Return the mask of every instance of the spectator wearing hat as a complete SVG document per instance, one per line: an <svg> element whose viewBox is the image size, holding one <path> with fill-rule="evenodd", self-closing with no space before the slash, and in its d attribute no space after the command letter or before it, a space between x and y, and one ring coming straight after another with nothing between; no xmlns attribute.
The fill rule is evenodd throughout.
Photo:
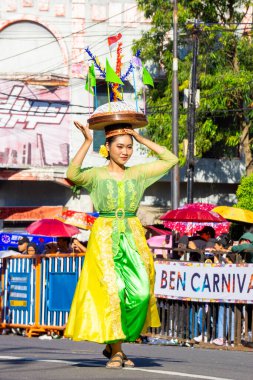
<svg viewBox="0 0 253 380"><path fill-rule="evenodd" d="M220 250L224 252L230 252L233 245L233 240L231 240L228 234L223 234L215 238L216 243L215 244L215 248L216 250Z"/></svg>
<svg viewBox="0 0 253 380"><path fill-rule="evenodd" d="M30 240L26 237L25 236L21 238L18 241L18 252L21 254L27 254L27 249L28 245L30 242Z"/></svg>
<svg viewBox="0 0 253 380"><path fill-rule="evenodd" d="M215 239L215 251L216 249L218 255L220 255L220 259L224 262L229 264L235 262L235 254L232 254L231 251L233 244L233 239L232 241L228 235L229 234L222 234Z"/></svg>
<svg viewBox="0 0 253 380"><path fill-rule="evenodd" d="M242 256L243 260L247 263L253 263L253 233L250 232L246 232L240 237L239 242L237 246L233 246L231 250L232 250L233 253L238 253Z"/></svg>

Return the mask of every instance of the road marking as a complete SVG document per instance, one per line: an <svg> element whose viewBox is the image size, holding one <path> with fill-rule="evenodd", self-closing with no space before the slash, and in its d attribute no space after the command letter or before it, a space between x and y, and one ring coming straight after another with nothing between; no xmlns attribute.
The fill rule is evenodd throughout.
<svg viewBox="0 0 253 380"><path fill-rule="evenodd" d="M128 370L142 371L152 373L162 374L165 375L170 375L184 377L194 378L210 380L234 380L232 379L226 378L214 377L202 375L185 373L181 372L166 371L158 370L152 370L137 368L124 368Z"/></svg>
<svg viewBox="0 0 253 380"><path fill-rule="evenodd" d="M43 362L52 363L58 363L70 365L76 365L81 364L81 362L77 362L61 360L53 359L47 359L29 358L22 357L6 356L0 356L0 361L3 360L8 360L25 361Z"/></svg>
<svg viewBox="0 0 253 380"><path fill-rule="evenodd" d="M181 372L177 372L162 370L153 370L138 368L124 368L124 370L136 371L140 371L159 374L165 375L176 376L192 378L198 379L213 380L232 380L234 379L215 377L202 375L185 373ZM64 360L50 359L28 358L23 357L7 356L0 356L0 361L6 360L27 361L41 362L54 363L58 363L70 365L72 366L75 365L83 364L85 360L83 360L79 362L68 361ZM89 365L91 367L95 367L97 366L93 366Z"/></svg>

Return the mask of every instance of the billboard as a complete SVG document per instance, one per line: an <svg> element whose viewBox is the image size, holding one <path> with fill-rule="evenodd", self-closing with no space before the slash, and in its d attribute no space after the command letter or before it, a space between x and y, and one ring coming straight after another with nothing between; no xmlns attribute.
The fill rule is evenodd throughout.
<svg viewBox="0 0 253 380"><path fill-rule="evenodd" d="M25 236L29 239L31 243L35 243L38 247L39 254L40 252L41 254L44 250L44 245L48 243L56 240L56 238L38 235L33 235L25 233L19 232L1 232L0 235L0 251L12 250L16 250L17 252L18 246L18 240Z"/></svg>
<svg viewBox="0 0 253 380"><path fill-rule="evenodd" d="M69 155L70 135L69 131L70 123L68 112L69 106L69 87L60 86L48 86L40 84L35 85L29 84L19 81L11 81L5 80L0 83L0 167L17 168L38 167L67 166L69 163Z"/></svg>

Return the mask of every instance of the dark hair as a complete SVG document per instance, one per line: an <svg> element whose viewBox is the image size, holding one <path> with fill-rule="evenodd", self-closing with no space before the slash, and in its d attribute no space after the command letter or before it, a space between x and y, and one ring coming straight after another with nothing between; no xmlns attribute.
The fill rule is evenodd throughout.
<svg viewBox="0 0 253 380"><path fill-rule="evenodd" d="M60 239L64 241L68 244L71 242L71 238L69 237L57 237L57 243L59 240Z"/></svg>
<svg viewBox="0 0 253 380"><path fill-rule="evenodd" d="M104 127L105 133L111 132L119 129L130 128L131 130L132 126L130 123L120 123L116 124L108 125Z"/></svg>
<svg viewBox="0 0 253 380"><path fill-rule="evenodd" d="M53 242L50 242L45 245L45 249L44 253L56 253L58 249L57 243Z"/></svg>
<svg viewBox="0 0 253 380"><path fill-rule="evenodd" d="M29 248L29 247L33 247L35 251L35 254L38 254L39 253L38 246L34 243L29 243L27 246L27 253Z"/></svg>
<svg viewBox="0 0 253 380"><path fill-rule="evenodd" d="M200 230L195 232L198 232L196 233L200 235L206 233L204 234L209 234L211 238L215 238L215 232L214 228L213 228L210 226L205 226Z"/></svg>
<svg viewBox="0 0 253 380"><path fill-rule="evenodd" d="M30 239L29 241L28 237L24 236L25 237L21 237L18 241L18 245L21 245L25 243L30 243Z"/></svg>

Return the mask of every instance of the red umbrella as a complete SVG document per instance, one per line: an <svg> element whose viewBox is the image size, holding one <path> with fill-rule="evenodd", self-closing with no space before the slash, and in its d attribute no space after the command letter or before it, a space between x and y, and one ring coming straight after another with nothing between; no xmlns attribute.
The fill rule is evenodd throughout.
<svg viewBox="0 0 253 380"><path fill-rule="evenodd" d="M178 232L182 235L184 234L191 235L202 229L204 225L210 226L214 228L217 236L223 233L228 233L229 231L230 223L225 220L224 222L220 222L194 221L188 222L172 220L165 220L163 224L166 227L170 229ZM194 202L196 203L186 204L179 209L188 209L196 208L202 210L210 211L216 206L212 204L199 202Z"/></svg>
<svg viewBox="0 0 253 380"><path fill-rule="evenodd" d="M70 237L72 236L80 233L79 229L76 227L62 222L56 219L41 219L30 224L26 229L30 234L47 236L54 237Z"/></svg>
<svg viewBox="0 0 253 380"><path fill-rule="evenodd" d="M194 202L196 203L191 203L185 204L181 207L178 208L197 208L203 210L212 211L215 206L214 204L199 202Z"/></svg>
<svg viewBox="0 0 253 380"><path fill-rule="evenodd" d="M159 218L162 220L168 221L187 222L212 222L219 223L226 222L226 219L225 219L218 214L214 212L201 209L192 207L188 207L190 208L185 208L168 211L168 212Z"/></svg>

